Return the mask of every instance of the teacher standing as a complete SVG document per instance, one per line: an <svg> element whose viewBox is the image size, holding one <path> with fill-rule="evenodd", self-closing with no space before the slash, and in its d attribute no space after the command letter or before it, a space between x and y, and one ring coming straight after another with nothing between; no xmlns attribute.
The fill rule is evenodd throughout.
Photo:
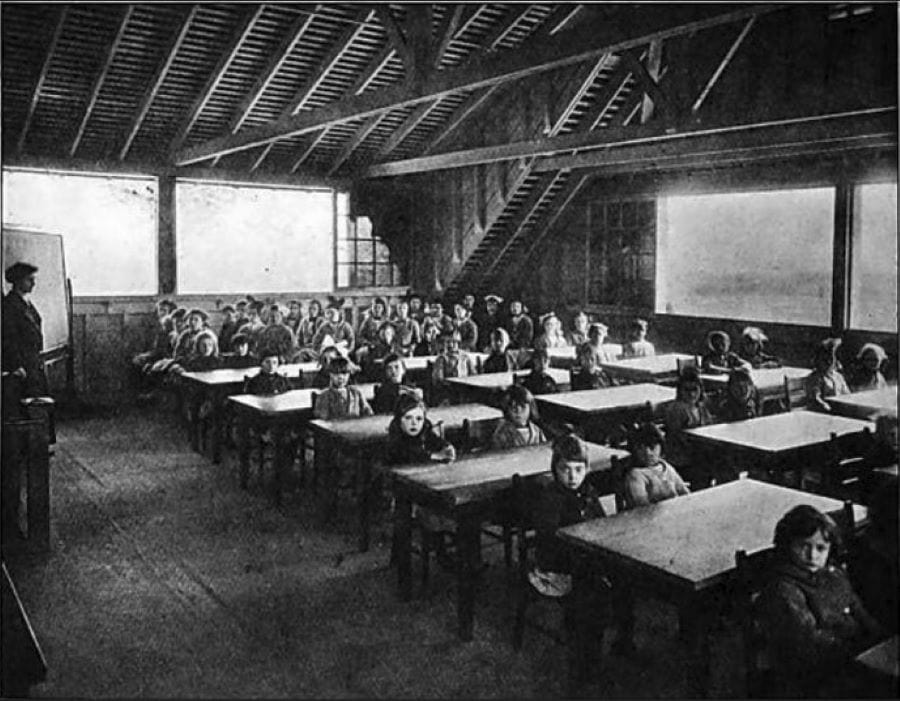
<svg viewBox="0 0 900 701"><path fill-rule="evenodd" d="M42 318L30 300L30 294L35 286L38 267L26 262L17 262L5 269L5 280L13 286L2 300L2 368L4 373L9 373L7 380L12 379L21 386L21 397L47 396L49 390L43 362L40 356L43 349Z"/></svg>

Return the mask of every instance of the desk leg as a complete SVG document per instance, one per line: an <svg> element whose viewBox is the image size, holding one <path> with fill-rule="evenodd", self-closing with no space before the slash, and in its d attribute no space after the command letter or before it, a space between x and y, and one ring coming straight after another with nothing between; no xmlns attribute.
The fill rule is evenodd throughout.
<svg viewBox="0 0 900 701"><path fill-rule="evenodd" d="M30 428L28 438L27 508L27 521L28 539L42 552L50 549L50 511L48 439L46 421Z"/></svg>
<svg viewBox="0 0 900 701"><path fill-rule="evenodd" d="M457 531L457 545L458 633L461 640L466 641L471 641L473 637L473 626L476 583L475 579L478 566L480 540L479 523L478 518L464 517L458 520Z"/></svg>
<svg viewBox="0 0 900 701"><path fill-rule="evenodd" d="M248 482L250 463L250 421L248 416L238 416L238 447L239 461L240 483L241 488L246 490L248 486Z"/></svg>
<svg viewBox="0 0 900 701"><path fill-rule="evenodd" d="M402 601L410 601L412 592L411 581L411 550L412 528L412 504L404 491L395 488L395 508L393 541L397 567L398 579L398 593Z"/></svg>
<svg viewBox="0 0 900 701"><path fill-rule="evenodd" d="M370 545L370 517L372 494L372 474L371 456L356 454L355 460L360 482L359 486L360 536L360 552L367 552Z"/></svg>
<svg viewBox="0 0 900 701"><path fill-rule="evenodd" d="M285 426L276 423L272 428L273 451L274 493L274 497L275 505L279 507L282 505L282 495L288 464L287 456L288 452Z"/></svg>
<svg viewBox="0 0 900 701"><path fill-rule="evenodd" d="M221 446L223 438L223 416L225 409L225 398L221 396L217 395L212 398L211 413L209 420L211 428L211 455L213 464L221 464Z"/></svg>
<svg viewBox="0 0 900 701"><path fill-rule="evenodd" d="M709 664L710 656L709 629L709 607L699 598L693 598L682 603L679 609L679 627L686 654L686 685L685 696L689 698L708 698L710 670Z"/></svg>

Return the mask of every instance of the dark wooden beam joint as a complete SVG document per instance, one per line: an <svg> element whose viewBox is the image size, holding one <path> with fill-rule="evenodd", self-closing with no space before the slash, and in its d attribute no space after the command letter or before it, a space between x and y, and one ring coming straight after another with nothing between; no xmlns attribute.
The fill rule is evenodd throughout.
<svg viewBox="0 0 900 701"><path fill-rule="evenodd" d="M648 69L644 62L642 62L636 49L623 51L621 56L631 70L634 76L652 102L661 119L670 126L675 127L676 114L671 102L661 88L654 75ZM661 48L652 47L647 60L654 58L654 53L661 54ZM656 68L654 72L658 72L659 61L657 57ZM650 115L641 120L646 122Z"/></svg>

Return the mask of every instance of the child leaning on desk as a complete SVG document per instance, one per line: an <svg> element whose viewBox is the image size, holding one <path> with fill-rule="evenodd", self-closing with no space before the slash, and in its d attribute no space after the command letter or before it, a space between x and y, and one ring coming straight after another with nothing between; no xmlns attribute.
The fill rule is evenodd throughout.
<svg viewBox="0 0 900 701"><path fill-rule="evenodd" d="M517 369L517 354L509 351L508 348L510 342L508 332L504 329L499 327L492 330L490 334L490 339L489 354L482 364L482 372L486 373L505 372L509 372Z"/></svg>
<svg viewBox="0 0 900 701"><path fill-rule="evenodd" d="M259 373L245 381L244 394L265 395L275 395L289 391L291 387L287 378L277 372L281 359L276 349L263 347L259 352Z"/></svg>
<svg viewBox="0 0 900 701"><path fill-rule="evenodd" d="M808 408L816 411L831 412L831 408L824 398L851 393L846 381L840 370L836 353L841 344L841 340L837 338L829 338L824 340L817 346L813 360L814 369L805 379Z"/></svg>
<svg viewBox="0 0 900 701"><path fill-rule="evenodd" d="M712 476L707 471L706 460L699 459L698 451L692 451L684 432L688 429L713 424L713 417L708 408L698 369L691 366L683 369L677 380L675 400L667 404L664 411L664 417L666 433L666 453L670 462L679 470L692 470L690 481L700 484L706 484Z"/></svg>
<svg viewBox="0 0 900 701"><path fill-rule="evenodd" d="M629 459L620 489L626 509L647 505L675 497L688 494L689 490L676 469L662 458L663 434L657 426L650 422L639 425L629 436Z"/></svg>
<svg viewBox="0 0 900 701"><path fill-rule="evenodd" d="M406 370L403 358L395 352L384 357L383 370L383 381L375 386L372 407L375 414L388 414L393 413L401 393L416 393L421 397L421 390L417 388L411 383L405 380L405 374Z"/></svg>
<svg viewBox="0 0 900 701"><path fill-rule="evenodd" d="M522 385L514 384L504 392L501 403L504 417L495 430L491 439L491 449L508 449L543 444L547 440L542 430L538 424L539 418L533 395Z"/></svg>
<svg viewBox="0 0 900 701"><path fill-rule="evenodd" d="M834 562L834 556L841 546L837 525L829 516L808 505L799 505L787 512L776 525L774 538L775 558L770 581L764 588L755 605L767 645L769 662L773 665L779 692L787 697L804 696L842 697L839 687L853 657L879 640L882 631L856 595L844 570Z"/></svg>
<svg viewBox="0 0 900 701"><path fill-rule="evenodd" d="M532 371L523 378L520 379L521 384L533 395L553 394L558 392L558 386L553 378L546 370L550 364L548 352L546 348L535 348L532 354L531 359Z"/></svg>

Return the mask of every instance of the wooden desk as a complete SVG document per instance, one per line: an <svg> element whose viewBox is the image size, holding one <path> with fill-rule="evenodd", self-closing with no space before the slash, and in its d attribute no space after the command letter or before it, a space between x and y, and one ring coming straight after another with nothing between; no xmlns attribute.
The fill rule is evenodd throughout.
<svg viewBox="0 0 900 701"><path fill-rule="evenodd" d="M588 439L594 439L612 426L631 419L649 403L654 411L662 404L675 399L675 389L655 384L642 383L605 388L565 392L548 395L539 395L536 399L542 418L570 421L583 428Z"/></svg>
<svg viewBox="0 0 900 701"><path fill-rule="evenodd" d="M892 679L895 685L900 677L900 662L898 662L898 636L895 635L865 651L856 657L856 662L865 669L880 676Z"/></svg>
<svg viewBox="0 0 900 701"><path fill-rule="evenodd" d="M809 504L825 512L839 511L843 506L840 501L746 478L647 506L564 528L557 532L562 541L577 552L599 562L606 572L623 584L646 590L678 606L681 632L688 650L687 697L703 696L708 692L709 654L708 627L716 613L711 596L734 576L736 550L742 549L751 554L770 547L776 523L791 508L800 504ZM863 506L855 506L855 516L861 521L867 513Z"/></svg>
<svg viewBox="0 0 900 701"><path fill-rule="evenodd" d="M500 394L514 383L514 376L524 377L530 374L531 370L518 370L520 371L481 374L460 378L447 378L446 382L453 387L457 395L462 400L490 404L496 404ZM553 378L560 390L568 390L570 386L570 376L568 371L556 368L549 368L545 371Z"/></svg>
<svg viewBox="0 0 900 701"><path fill-rule="evenodd" d="M274 496L276 504L280 505L284 475L289 466L289 442L287 438L291 428L301 428L313 417L313 394L317 394L323 390L309 388L290 391L279 395L266 396L246 394L228 397L234 410L238 426L238 448L240 468L240 483L242 488L247 489L250 458L250 430L254 427L259 433L271 429L274 448ZM374 396L374 383L356 385L370 402Z"/></svg>
<svg viewBox="0 0 900 701"><path fill-rule="evenodd" d="M784 389L784 378L795 379L804 378L810 374L811 370L807 368L803 368L786 366L786 367L767 369L754 369L750 371L753 381L763 402L783 397ZM702 373L700 377L704 387L709 392L725 392L730 374L724 373L720 374Z"/></svg>
<svg viewBox="0 0 900 701"><path fill-rule="evenodd" d="M674 379L677 375L677 360L687 361L696 359L697 356L675 353L652 356L617 360L612 362L601 363L601 367L611 376L628 382L639 383L647 382L651 383Z"/></svg>
<svg viewBox="0 0 900 701"><path fill-rule="evenodd" d="M481 453L447 464L432 464L392 469L393 487L396 500L394 541L397 557L399 594L402 600L411 599L411 566L412 504L420 504L455 519L457 525L458 571L457 606L458 634L463 641L472 640L476 583L475 576L480 543L479 538L481 524L495 511L507 493L515 473L531 479L549 474L552 451L550 445ZM612 455L625 458L626 452L594 444L588 444L591 470L610 470Z"/></svg>
<svg viewBox="0 0 900 701"><path fill-rule="evenodd" d="M383 450L387 444L389 425L392 419L392 415L375 415L368 417L336 421L312 420L309 425L315 436L317 462L325 455L335 451L339 454L349 454L353 457L359 485L360 547L362 551L368 550L370 538L370 504L371 500L373 463L383 461ZM442 423L448 441L451 434L460 434L466 420L473 424L497 424L502 418L502 411L479 403L436 407L428 410L428 418L434 425Z"/></svg>
<svg viewBox="0 0 900 701"><path fill-rule="evenodd" d="M897 386L879 390L873 390L826 398L825 400L831 407L834 413L844 416L868 420L873 420L878 414L890 414L897 418Z"/></svg>
<svg viewBox="0 0 900 701"><path fill-rule="evenodd" d="M755 461L769 474L786 458L802 450L825 446L833 433L840 438L860 433L873 427L871 423L855 419L804 410L800 410L735 422L718 424L685 430L685 434L691 441L742 454Z"/></svg>
<svg viewBox="0 0 900 701"><path fill-rule="evenodd" d="M568 369L576 364L577 346L562 346L547 349L551 367ZM624 351L623 346L617 343L604 343L602 347L610 354L617 358L621 357Z"/></svg>
<svg viewBox="0 0 900 701"><path fill-rule="evenodd" d="M210 450L213 463L219 463L221 459L222 419L222 408L227 397L242 392L246 377L255 377L260 371L259 367L242 369L222 369L199 372L185 372L180 375L180 383L186 395L187 401L194 394L200 401L207 400L212 402L212 429L210 439ZM313 362L280 365L276 373L286 377L296 387L311 383L319 369L318 363ZM201 422L187 426L192 447L196 450L202 447Z"/></svg>

